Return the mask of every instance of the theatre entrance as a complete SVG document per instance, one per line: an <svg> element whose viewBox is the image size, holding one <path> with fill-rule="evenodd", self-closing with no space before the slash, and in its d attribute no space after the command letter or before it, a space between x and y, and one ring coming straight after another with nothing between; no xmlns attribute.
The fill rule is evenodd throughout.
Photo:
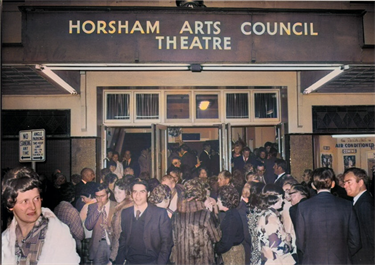
<svg viewBox="0 0 375 265"><path fill-rule="evenodd" d="M142 154L142 150L147 150L147 158L150 163L150 176L159 179L166 173L167 169L171 162L170 159L171 153L185 143L198 158L203 149L203 143L209 142L213 151L213 155L216 159L218 170L231 170L231 161L232 149L235 142L240 141L252 150L263 146L265 142L277 143L279 153L283 156L284 151L283 124L272 126L232 126L228 123L226 124L215 124L211 126L200 126L182 127L170 126L159 124L152 124L151 127L106 127L104 131L102 146L102 150L110 149L119 153L120 162L126 151L130 151L133 160L137 161ZM104 150L101 168L105 167L105 161L106 153Z"/></svg>

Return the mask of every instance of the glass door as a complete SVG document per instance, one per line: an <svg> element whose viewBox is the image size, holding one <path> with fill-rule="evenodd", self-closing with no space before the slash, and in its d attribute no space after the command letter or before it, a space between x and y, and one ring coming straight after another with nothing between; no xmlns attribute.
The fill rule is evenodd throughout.
<svg viewBox="0 0 375 265"><path fill-rule="evenodd" d="M168 154L167 150L168 138L168 130L167 126L162 125L158 124L152 124L151 147L152 167L152 171L156 179L161 180L162 175L166 174L168 164Z"/></svg>

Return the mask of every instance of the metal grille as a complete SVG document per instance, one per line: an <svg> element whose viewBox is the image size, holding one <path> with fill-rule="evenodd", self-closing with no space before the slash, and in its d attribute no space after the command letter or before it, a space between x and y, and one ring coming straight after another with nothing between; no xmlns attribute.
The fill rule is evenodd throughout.
<svg viewBox="0 0 375 265"><path fill-rule="evenodd" d="M371 133L375 132L375 106L313 106L312 113L313 111L313 133L345 133L362 132Z"/></svg>

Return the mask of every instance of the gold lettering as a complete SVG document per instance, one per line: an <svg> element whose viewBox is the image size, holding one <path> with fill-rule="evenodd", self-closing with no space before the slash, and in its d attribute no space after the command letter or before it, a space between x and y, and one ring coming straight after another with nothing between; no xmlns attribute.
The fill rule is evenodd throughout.
<svg viewBox="0 0 375 265"><path fill-rule="evenodd" d="M121 34L121 29L125 29L125 33L128 34L128 20L127 22L126 20L124 25L121 24L121 21L118 21L118 34Z"/></svg>
<svg viewBox="0 0 375 265"><path fill-rule="evenodd" d="M315 24L311 23L310 24L310 35L315 36L319 35L318 34L318 32L314 32L313 25Z"/></svg>
<svg viewBox="0 0 375 265"><path fill-rule="evenodd" d="M106 26L106 22L101 20L99 21L97 21L97 34L100 34L101 30L104 34L107 34L107 31L105 30Z"/></svg>
<svg viewBox="0 0 375 265"><path fill-rule="evenodd" d="M74 26L72 20L69 20L69 34L72 34L73 33L73 29L74 27L77 31L77 34L80 34L80 20L77 20L77 24L75 25Z"/></svg>
<svg viewBox="0 0 375 265"><path fill-rule="evenodd" d="M184 32L190 32L188 33L193 34L193 32L188 21L185 21L180 31L180 35L181 34Z"/></svg>
<svg viewBox="0 0 375 265"><path fill-rule="evenodd" d="M199 39L198 37L194 37L189 49L193 49L194 47L198 47L199 49L203 49Z"/></svg>
<svg viewBox="0 0 375 265"><path fill-rule="evenodd" d="M281 22L280 25L280 35L283 35L283 29L287 35L290 35L291 33L290 26L290 22L287 23L287 28L284 23Z"/></svg>
<svg viewBox="0 0 375 265"><path fill-rule="evenodd" d="M299 33L296 29L297 25L298 26L302 27L302 23L298 22L294 24L292 28L293 33L296 35L302 35L302 31L299 31Z"/></svg>
<svg viewBox="0 0 375 265"><path fill-rule="evenodd" d="M89 20L85 21L82 25L82 29L84 33L88 34L92 34L95 30L95 23L93 21ZM90 24L91 26L91 30L87 30L86 27L87 24Z"/></svg>
<svg viewBox="0 0 375 265"><path fill-rule="evenodd" d="M154 25L152 26L151 22L149 21L147 21L147 34L151 33L155 33L156 30L156 34L159 34L160 32L160 27L159 23L160 25L159 21L155 21Z"/></svg>
<svg viewBox="0 0 375 265"><path fill-rule="evenodd" d="M114 21L110 21L109 24L109 26L111 30L107 31L111 34L114 34L116 31L115 23L117 22Z"/></svg>
<svg viewBox="0 0 375 265"><path fill-rule="evenodd" d="M186 36L182 36L181 39L181 49L188 49L188 37Z"/></svg>
<svg viewBox="0 0 375 265"><path fill-rule="evenodd" d="M142 33L140 34L144 34L145 33L139 21L137 20L134 24L132 29L130 33L131 34L135 33L134 32L134 31L138 31Z"/></svg>

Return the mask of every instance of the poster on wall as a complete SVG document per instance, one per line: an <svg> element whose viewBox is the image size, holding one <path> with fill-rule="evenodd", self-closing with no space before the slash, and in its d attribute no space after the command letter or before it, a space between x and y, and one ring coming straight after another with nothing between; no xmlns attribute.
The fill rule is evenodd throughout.
<svg viewBox="0 0 375 265"><path fill-rule="evenodd" d="M367 153L367 172L370 179L371 181L374 178L375 174L375 152L373 151L371 151Z"/></svg>
<svg viewBox="0 0 375 265"><path fill-rule="evenodd" d="M343 156L344 162L344 167L345 169L355 167L356 165L356 156L354 155L347 155L345 156L345 155Z"/></svg>
<svg viewBox="0 0 375 265"><path fill-rule="evenodd" d="M332 162L333 158L332 154L321 154L321 167L325 167L332 168Z"/></svg>

